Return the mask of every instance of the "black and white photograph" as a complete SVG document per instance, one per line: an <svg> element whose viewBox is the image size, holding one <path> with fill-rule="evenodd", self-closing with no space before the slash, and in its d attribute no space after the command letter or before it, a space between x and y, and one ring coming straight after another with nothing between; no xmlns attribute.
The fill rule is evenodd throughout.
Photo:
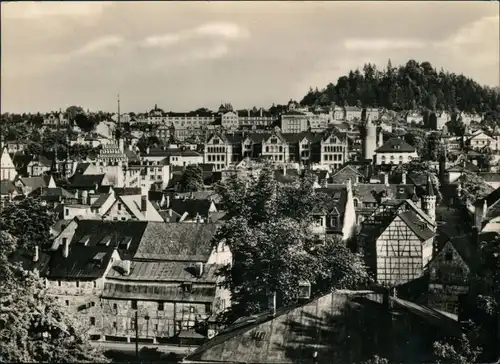
<svg viewBox="0 0 500 364"><path fill-rule="evenodd" d="M500 1L493 1L81 1L1 1L0 204L0 363L331 364L500 364Z"/></svg>

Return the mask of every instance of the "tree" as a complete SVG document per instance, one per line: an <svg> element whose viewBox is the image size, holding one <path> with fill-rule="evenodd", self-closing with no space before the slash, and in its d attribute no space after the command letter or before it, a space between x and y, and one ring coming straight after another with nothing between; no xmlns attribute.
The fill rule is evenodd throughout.
<svg viewBox="0 0 500 364"><path fill-rule="evenodd" d="M71 106L66 109L66 113L69 121L72 122L74 122L75 118L78 114L84 114L84 111L82 107L72 105L74 106Z"/></svg>
<svg viewBox="0 0 500 364"><path fill-rule="evenodd" d="M475 173L466 170L465 169L459 179L462 189L462 198L471 202L474 203L479 199L486 197L493 190L480 176Z"/></svg>
<svg viewBox="0 0 500 364"><path fill-rule="evenodd" d="M92 115L87 115L84 113L79 113L73 118L74 122L82 131L87 132L91 132L94 128L95 126L98 122L96 118Z"/></svg>
<svg viewBox="0 0 500 364"><path fill-rule="evenodd" d="M414 132L410 132L404 135L404 137L405 141L411 145L417 150L417 154L421 157L425 156L427 154L426 147L426 142L425 137L423 137L419 135Z"/></svg>
<svg viewBox="0 0 500 364"><path fill-rule="evenodd" d="M203 179L203 172L201 168L197 165L187 165L182 175L180 186L182 192L195 192L203 189L204 184Z"/></svg>
<svg viewBox="0 0 500 364"><path fill-rule="evenodd" d="M450 338L443 342L434 342L434 353L437 358L439 358L439 363L448 364L470 364L477 363L477 360L482 350L472 344L470 339L465 333L459 338Z"/></svg>
<svg viewBox="0 0 500 364"><path fill-rule="evenodd" d="M427 144L426 148L427 152L425 155L425 159L433 161L439 161L439 160L444 153L444 145L438 133L433 133L429 134L426 140Z"/></svg>
<svg viewBox="0 0 500 364"><path fill-rule="evenodd" d="M108 361L100 352L92 347L88 339L88 328L81 325L64 309L57 304L54 298L47 294L43 283L38 274L26 271L17 263L13 263L10 259L17 249L17 242L15 238L4 231L0 231L0 278L2 282L0 286L0 362L104 362Z"/></svg>
<svg viewBox="0 0 500 364"><path fill-rule="evenodd" d="M10 233L18 239L17 245L21 249L26 249L32 252L34 245L44 246L50 243L50 227L57 221L55 213L39 200L28 197L16 204L10 204L4 207L0 214L0 230Z"/></svg>
<svg viewBox="0 0 500 364"><path fill-rule="evenodd" d="M309 205L317 197L311 186L311 175L306 173L295 185L286 187L277 183L272 170L266 166L258 176L243 180L234 177L216 186L216 190L220 195L223 208L231 217L219 230L213 242L224 240L233 253L233 264L223 268L220 273L224 278L224 285L232 291L232 305L225 318L230 321L239 317L260 312L267 308L267 299L270 292L275 292L278 306L290 304L297 301L300 281L310 281L315 296L339 288L353 288L369 279L367 272L360 257L351 253L343 243L335 239L326 239L319 243L310 230L311 215ZM298 208L302 199L306 207Z"/></svg>

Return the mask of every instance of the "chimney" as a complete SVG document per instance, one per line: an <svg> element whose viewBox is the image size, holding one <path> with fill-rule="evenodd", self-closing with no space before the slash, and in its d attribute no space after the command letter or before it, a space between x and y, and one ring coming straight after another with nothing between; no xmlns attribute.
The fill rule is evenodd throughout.
<svg viewBox="0 0 500 364"><path fill-rule="evenodd" d="M149 155L150 153L150 147L147 147L146 150L146 154Z"/></svg>
<svg viewBox="0 0 500 364"><path fill-rule="evenodd" d="M405 184L407 183L406 180L406 172L403 172L401 178L401 184Z"/></svg>
<svg viewBox="0 0 500 364"><path fill-rule="evenodd" d="M67 239L65 239L64 242L62 254L64 258L67 258L69 255L69 240Z"/></svg>
<svg viewBox="0 0 500 364"><path fill-rule="evenodd" d="M123 138L120 138L118 142L118 146L121 152L123 153L124 151L124 142Z"/></svg>
<svg viewBox="0 0 500 364"><path fill-rule="evenodd" d="M379 133L378 138L377 147L381 147L383 144L383 132L382 129Z"/></svg>
<svg viewBox="0 0 500 364"><path fill-rule="evenodd" d="M251 115L250 109L248 109L247 112L248 117L252 116Z"/></svg>
<svg viewBox="0 0 500 364"><path fill-rule="evenodd" d="M81 204L87 204L88 202L88 191L84 190L83 190L81 194Z"/></svg>
<svg viewBox="0 0 500 364"><path fill-rule="evenodd" d="M144 214L147 210L147 196L143 196L145 195L141 196L141 212L144 212Z"/></svg>
<svg viewBox="0 0 500 364"><path fill-rule="evenodd" d="M36 245L34 251L33 262L37 262L39 259L39 247L40 246Z"/></svg>
<svg viewBox="0 0 500 364"><path fill-rule="evenodd" d="M286 165L283 165L283 176L286 176Z"/></svg>
<svg viewBox="0 0 500 364"><path fill-rule="evenodd" d="M129 151L133 151L133 147L132 144L129 144L128 147Z"/></svg>
<svg viewBox="0 0 500 364"><path fill-rule="evenodd" d="M204 270L204 266L203 262L196 262L195 265L196 277L201 278L203 274Z"/></svg>
<svg viewBox="0 0 500 364"><path fill-rule="evenodd" d="M166 209L170 208L170 195L166 194L168 195L164 195L165 201L163 208L167 208Z"/></svg>
<svg viewBox="0 0 500 364"><path fill-rule="evenodd" d="M262 119L263 115L263 109L261 106L260 111L260 116Z"/></svg>
<svg viewBox="0 0 500 364"><path fill-rule="evenodd" d="M272 293L268 294L268 305L269 315L273 317L276 315L276 292L270 292Z"/></svg>

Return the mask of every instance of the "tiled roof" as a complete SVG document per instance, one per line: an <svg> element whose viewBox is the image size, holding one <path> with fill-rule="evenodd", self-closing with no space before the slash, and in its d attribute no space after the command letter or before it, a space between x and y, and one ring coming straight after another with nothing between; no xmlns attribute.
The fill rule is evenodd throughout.
<svg viewBox="0 0 500 364"><path fill-rule="evenodd" d="M48 186L48 182L45 177L40 176L36 176L38 177L20 177L19 180L23 185L33 190L40 187L46 187Z"/></svg>
<svg viewBox="0 0 500 364"><path fill-rule="evenodd" d="M151 262L139 261L131 261L130 274L124 276L122 272L116 269L111 269L105 278L120 280L135 281L176 282L183 283L183 282L204 283L216 283L218 279L217 272L222 266L214 264L204 264L203 269L203 273L201 277L197 277L194 263L190 262L168 261L155 261Z"/></svg>
<svg viewBox="0 0 500 364"><path fill-rule="evenodd" d="M50 266L47 274L49 278L82 279L95 279L103 277L108 266L113 252L112 248L101 246L97 246L87 247L80 244L76 244L70 247L70 251L67 258L63 257L59 252L54 253L50 261Z"/></svg>
<svg viewBox="0 0 500 364"><path fill-rule="evenodd" d="M100 194L98 198L92 205L93 208L98 208L102 207L105 202L107 201L110 196L109 194Z"/></svg>
<svg viewBox="0 0 500 364"><path fill-rule="evenodd" d="M149 222L146 228L138 249L134 256L134 259L144 259L198 261L206 261L210 255L212 250L211 241L215 234L218 225L214 224L166 223Z"/></svg>
<svg viewBox="0 0 500 364"><path fill-rule="evenodd" d="M40 155L36 155L31 161L32 162L37 162L46 167L51 167L52 163L53 162L44 156Z"/></svg>
<svg viewBox="0 0 500 364"><path fill-rule="evenodd" d="M487 182L500 182L500 173L496 172L480 172L479 175L482 178Z"/></svg>
<svg viewBox="0 0 500 364"><path fill-rule="evenodd" d="M89 175L84 175L76 174L72 177L71 177L69 181L72 187L87 188L92 188L96 186L100 187L105 177L105 174Z"/></svg>
<svg viewBox="0 0 500 364"><path fill-rule="evenodd" d="M382 303L381 296L370 292L334 292L305 303L279 309L272 316L268 312L241 319L223 330L215 337L199 347L184 359L184 363L230 363L234 364L247 363L312 363L313 352L316 352L315 363L320 364L362 362L373 355L372 349L380 344L376 337L398 343L399 350L392 350L397 362L428 362L432 353L422 353L421 347L409 346L410 342L414 343L416 336L418 340L426 334L409 330L402 330L392 336L384 329L387 310ZM416 317L425 324L428 330L449 335L460 335L460 323L432 309L399 299L390 297L392 310L404 315ZM346 346L346 342L363 344Z"/></svg>
<svg viewBox="0 0 500 364"><path fill-rule="evenodd" d="M426 223L422 222L422 221L413 211L409 210L404 212L403 212L398 215L406 224L420 239L424 241L429 239L435 235L435 234L432 230L428 228Z"/></svg>
<svg viewBox="0 0 500 364"><path fill-rule="evenodd" d="M189 293L185 292L181 285L177 286L128 284L124 284L111 282L106 282L102 293L102 297L111 298L145 300L155 300L162 301L212 303L214 299L216 287L193 287Z"/></svg>
<svg viewBox="0 0 500 364"><path fill-rule="evenodd" d="M43 199L48 199L59 198L59 197L63 199L74 199L75 195L64 189L60 187L41 187L29 193L29 196L34 197L39 197Z"/></svg>
<svg viewBox="0 0 500 364"><path fill-rule="evenodd" d="M402 139L400 138L394 137L392 138L391 138L387 141L380 147L375 150L376 153L390 153L411 152L415 152L416 150L415 148Z"/></svg>

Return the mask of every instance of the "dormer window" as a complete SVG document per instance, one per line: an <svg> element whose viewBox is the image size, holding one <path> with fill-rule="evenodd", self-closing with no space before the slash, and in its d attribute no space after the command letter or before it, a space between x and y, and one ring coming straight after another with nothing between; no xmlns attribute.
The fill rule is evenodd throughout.
<svg viewBox="0 0 500 364"><path fill-rule="evenodd" d="M453 252L451 250L447 250L445 254L445 261L449 261L448 262L453 260Z"/></svg>
<svg viewBox="0 0 500 364"><path fill-rule="evenodd" d="M213 144L219 144L220 141L218 140L220 139L214 138L213 140Z"/></svg>
<svg viewBox="0 0 500 364"><path fill-rule="evenodd" d="M277 138L271 138L270 143L273 144L277 144L278 142Z"/></svg>

